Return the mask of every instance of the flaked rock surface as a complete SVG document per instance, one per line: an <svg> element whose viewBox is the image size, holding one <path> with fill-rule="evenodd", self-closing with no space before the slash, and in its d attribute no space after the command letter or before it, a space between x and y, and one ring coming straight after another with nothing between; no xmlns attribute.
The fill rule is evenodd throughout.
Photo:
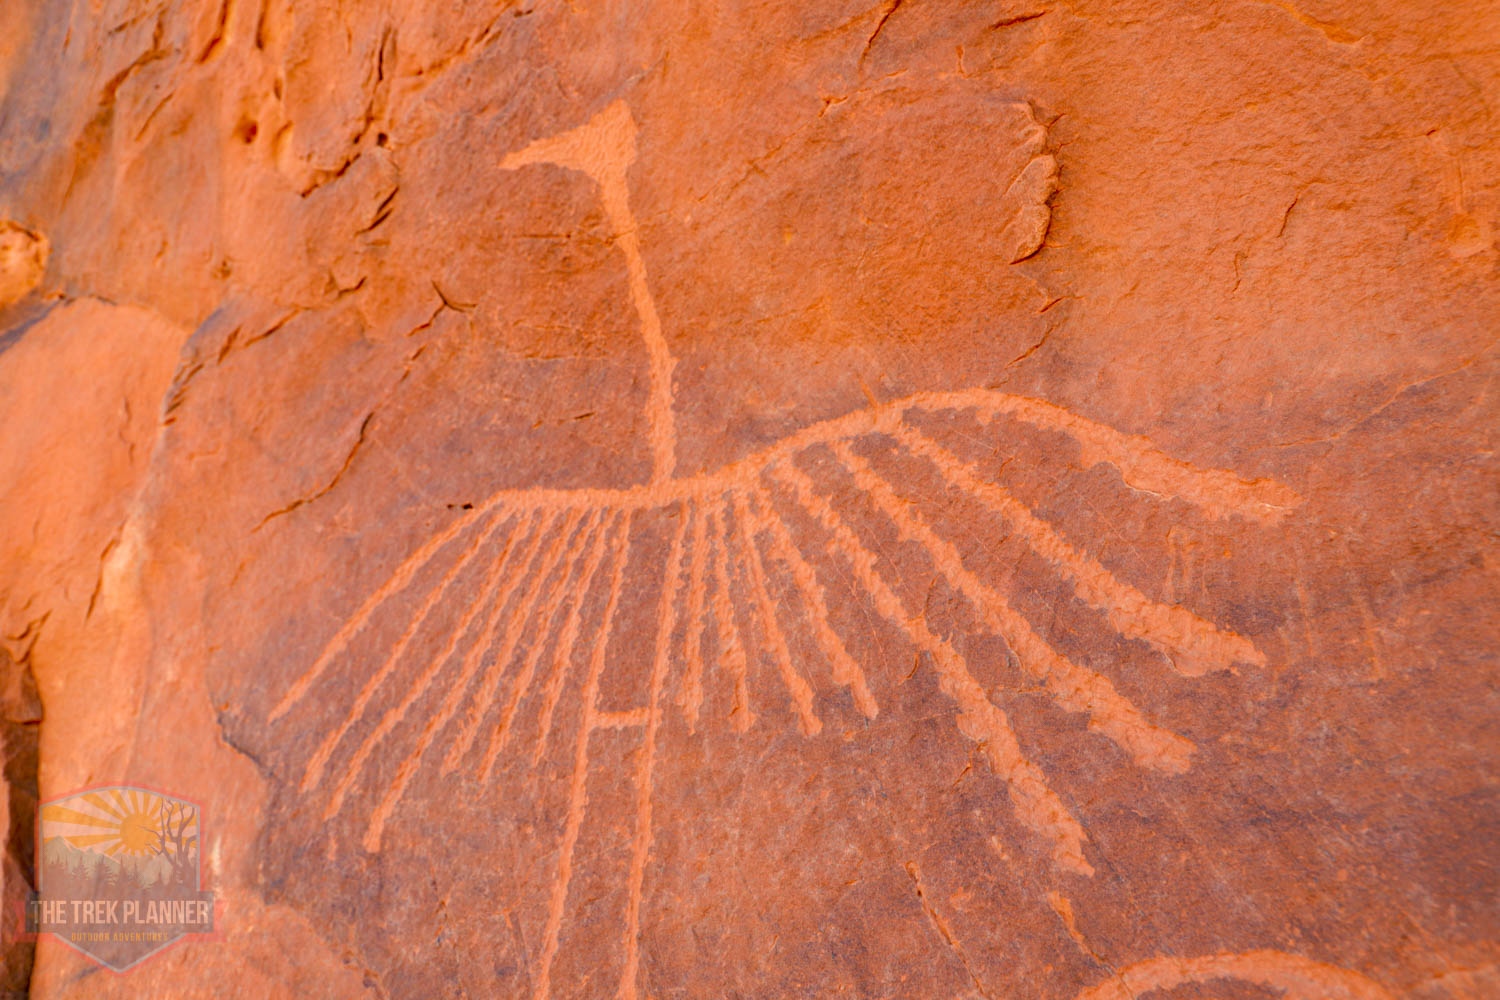
<svg viewBox="0 0 1500 1000"><path fill-rule="evenodd" d="M23 2L0 15L0 657L37 690L4 718L9 809L97 784L140 784L199 802L220 931L114 977L50 937L36 943L33 997L666 997L1313 998L1464 1000L1500 993L1500 889L1495 870L1497 395L1500 17L1485 5L1400 2L634 3ZM30 876L11 836L4 897Z"/></svg>

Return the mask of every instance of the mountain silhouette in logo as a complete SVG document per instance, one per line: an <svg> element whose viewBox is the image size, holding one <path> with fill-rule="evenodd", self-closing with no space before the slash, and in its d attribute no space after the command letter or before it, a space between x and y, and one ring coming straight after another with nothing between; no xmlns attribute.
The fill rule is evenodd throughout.
<svg viewBox="0 0 1500 1000"><path fill-rule="evenodd" d="M113 858L100 852L74 847L62 837L52 837L44 842L41 860L40 885L44 899L143 898L169 895L183 887L172 884L172 865L159 856Z"/></svg>

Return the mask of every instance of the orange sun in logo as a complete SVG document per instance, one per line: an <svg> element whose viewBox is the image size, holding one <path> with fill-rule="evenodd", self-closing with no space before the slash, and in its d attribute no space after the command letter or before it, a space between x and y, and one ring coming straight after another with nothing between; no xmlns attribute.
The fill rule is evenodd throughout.
<svg viewBox="0 0 1500 1000"><path fill-rule="evenodd" d="M108 855L126 854L141 855L148 853L158 844L162 797L138 789L116 788L86 794L70 799L64 804L55 804L44 807L42 814L44 829L43 836L61 836L74 847L102 849Z"/></svg>

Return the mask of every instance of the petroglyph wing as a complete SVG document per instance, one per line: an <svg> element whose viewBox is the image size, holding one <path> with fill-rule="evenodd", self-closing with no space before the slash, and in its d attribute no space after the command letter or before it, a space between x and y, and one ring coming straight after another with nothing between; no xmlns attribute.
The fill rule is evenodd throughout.
<svg viewBox="0 0 1500 1000"><path fill-rule="evenodd" d="M1025 543L1122 637L1152 646L1184 677L1265 661L1251 642L1183 608L1156 601L1118 577L1028 506L936 426L933 419L956 414L991 434L999 452L1009 425L1025 425L1072 440L1081 465L1112 464L1129 486L1150 495L1185 499L1210 516L1275 522L1298 498L1280 484L1195 468L1131 437L1044 402L986 390L918 395L813 426L716 474L620 490L504 491L467 512L416 550L341 628L269 714L278 724L319 691L332 669L354 670L375 651L379 655L339 725L326 734L308 762L300 789L325 798L324 816L336 815L376 754L400 753L403 763L370 819L364 847L377 851L383 829L420 769L469 770L486 783L502 753L543 753L570 670L590 671L595 691L610 643L637 643L636 655L653 659L650 688L630 712L604 712L585 700L596 726L655 726L666 690L690 727L702 726L706 677L733 687L728 724L744 731L763 715L750 664L768 662L803 734L815 738L822 729L818 700L841 688L866 718L880 711L870 683L829 603L828 582L852 579L868 614L893 625L936 671L963 733L980 745L1023 822L1045 841L1058 867L1087 875L1083 829L1049 788L952 639L937 634L899 592L901 578L939 576L966 602L975 629L1005 642L1024 671L1063 709L1086 715L1090 729L1114 742L1141 767L1170 774L1189 767L1192 744L1145 718L1105 675L1067 658L1012 606L1005 584L971 565L961 546L972 525L936 519L914 500L918 491L946 490ZM649 639L615 634L616 613L631 560L652 560L658 609ZM410 590L410 617L389 648L373 651L359 641L367 627ZM396 747L398 723L434 689L445 695L416 738ZM636 535L653 519L665 525L666 557L638 546ZM445 629L436 655L418 663L416 637L433 628ZM883 532L908 544L878 556ZM602 614L583 613L595 592L605 594ZM437 625L439 608L461 609Z"/></svg>

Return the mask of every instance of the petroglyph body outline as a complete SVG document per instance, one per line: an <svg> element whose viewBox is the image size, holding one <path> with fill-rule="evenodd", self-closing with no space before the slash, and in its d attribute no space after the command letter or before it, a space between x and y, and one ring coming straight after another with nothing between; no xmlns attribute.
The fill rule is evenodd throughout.
<svg viewBox="0 0 1500 1000"><path fill-rule="evenodd" d="M460 767L498 703L499 684L517 656L522 661L478 768L486 781L510 739L518 705L538 681L543 702L533 762L541 760L575 652L588 657L568 804L533 995L548 997L587 798L591 738L600 730L641 731L619 998L638 997L640 909L652 839L653 776L667 680L677 664L683 680L676 703L690 729L697 730L703 706L704 639L733 685L729 722L742 733L755 723L746 661L759 634L806 737L821 731L812 685L791 655L767 583L768 564L782 567L833 677L867 719L880 712L867 680L831 620L818 559L837 558L882 618L928 658L956 711L958 729L978 745L1007 788L1012 808L1062 872L1089 877L1085 831L1022 749L1003 710L993 702L953 644L935 633L889 584L868 544L797 458L816 450L908 541L921 547L942 576L1063 709L1087 715L1090 729L1113 741L1140 766L1172 775L1188 769L1192 743L1150 722L1102 676L1053 649L921 514L903 502L892 479L871 462L870 443L930 465L942 481L997 514L1123 636L1149 643L1184 677L1266 661L1254 644L1181 608L1154 601L1079 550L1003 488L909 423L915 413L966 413L983 422L1014 421L1071 438L1084 465L1109 464L1135 489L1187 501L1209 516L1273 524L1301 501L1279 483L1194 466L1165 454L1144 438L1122 433L1048 402L987 389L921 392L808 426L751 455L696 477L675 477L676 435L670 354L649 288L625 176L635 157L635 125L623 102L617 100L583 126L535 142L503 159L502 170L547 163L583 173L595 181L622 254L648 357L650 381L645 405L653 464L648 482L621 488L504 490L477 504L422 544L346 621L268 714L273 725L303 704L386 602L414 587L428 565L451 559L341 723L326 736L309 760L299 791L308 796L325 788L331 765L432 613L464 572L482 570L482 580L438 654L360 742L330 790L323 818L337 816L380 743L457 659L457 675L370 817L361 844L379 852L384 829L442 731L456 721L466 694L470 705L440 767L445 776ZM608 712L598 703L608 651L621 600L634 522L647 511L675 517L658 605L646 702ZM594 635L585 635L582 607L603 579L607 590ZM796 538L782 508L819 527L822 546ZM749 630L740 622L734 593L747 588ZM679 664L672 641L679 622L685 624Z"/></svg>

